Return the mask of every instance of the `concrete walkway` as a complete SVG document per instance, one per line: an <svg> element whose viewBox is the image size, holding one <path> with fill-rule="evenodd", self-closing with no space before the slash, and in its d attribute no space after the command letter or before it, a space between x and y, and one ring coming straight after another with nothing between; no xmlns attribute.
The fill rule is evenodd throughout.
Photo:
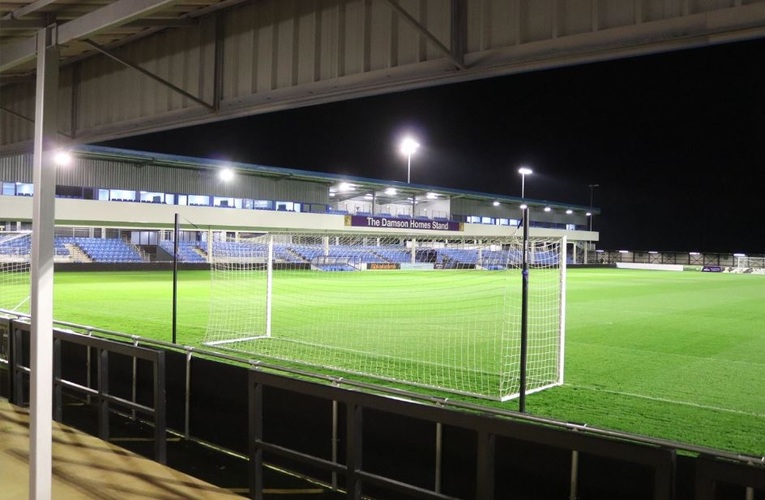
<svg viewBox="0 0 765 500"><path fill-rule="evenodd" d="M171 499L242 499L242 496L192 477L119 447L56 422L52 422L53 429L52 452L52 499L59 500L92 499L105 500L150 499L154 500ZM29 412L0 398L0 500L21 500L29 498Z"/></svg>

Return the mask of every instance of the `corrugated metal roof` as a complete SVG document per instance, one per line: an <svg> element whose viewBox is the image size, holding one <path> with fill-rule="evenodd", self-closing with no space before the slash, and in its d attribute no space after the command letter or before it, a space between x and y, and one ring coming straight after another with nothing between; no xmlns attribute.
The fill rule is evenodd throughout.
<svg viewBox="0 0 765 500"><path fill-rule="evenodd" d="M99 146L83 145L76 147L73 151L95 158L116 159L144 164L194 169L220 169L228 167L258 176L282 178L310 182L315 182L337 187L342 183L352 184L355 189L344 193L338 189L336 193L336 201L340 201L344 198L352 199L366 192L374 193L381 198L391 198L384 192L388 188L394 188L397 192L394 198L403 199L413 196L424 196L428 193L437 193L442 196L453 198L464 198L480 200L495 200L503 202L520 203L524 201L520 198L503 195L405 182L310 171L245 163L123 149ZM526 203L533 206L547 206L600 213L599 209L572 204L544 200L526 199Z"/></svg>
<svg viewBox="0 0 765 500"><path fill-rule="evenodd" d="M196 23L202 17L223 9L242 3L247 0L226 0L218 1L196 0L122 0L116 1L98 0L86 1L64 0L13 0L0 3L0 83L4 83L33 78L35 70L34 52L37 34L46 26L56 26L56 38L59 42L61 64L67 64L99 53L98 47L108 50L151 35L160 31L183 27Z"/></svg>

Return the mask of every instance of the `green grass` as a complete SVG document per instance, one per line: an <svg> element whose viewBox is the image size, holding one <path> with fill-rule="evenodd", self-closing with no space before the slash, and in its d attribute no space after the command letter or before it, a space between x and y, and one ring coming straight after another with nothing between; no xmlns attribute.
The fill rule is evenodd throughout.
<svg viewBox="0 0 765 500"><path fill-rule="evenodd" d="M757 456L765 455L765 322L765 276L724 274L720 273L568 269L565 385L527 396L526 409L531 414ZM56 273L54 311L55 319L167 341L171 341L172 297L172 277L170 272L118 272L110 273ZM179 272L178 297L178 344L197 345L202 341L207 320L210 285L208 272L185 271ZM485 405L516 409L518 402L497 403L482 401Z"/></svg>

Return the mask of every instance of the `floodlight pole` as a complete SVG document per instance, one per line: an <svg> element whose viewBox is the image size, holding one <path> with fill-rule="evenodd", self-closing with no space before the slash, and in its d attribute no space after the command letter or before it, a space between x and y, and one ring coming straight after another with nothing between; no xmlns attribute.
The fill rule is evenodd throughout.
<svg viewBox="0 0 765 500"><path fill-rule="evenodd" d="M419 143L410 137L406 137L402 142L400 148L402 153L407 156L407 184L411 183L410 182L411 176L411 159L412 155L416 152L419 147Z"/></svg>
<svg viewBox="0 0 765 500"><path fill-rule="evenodd" d="M598 185L600 184L591 184L589 185L590 193L590 212L592 212L594 195L594 189L600 186ZM591 214L589 222L589 231L592 231L593 216Z"/></svg>
<svg viewBox="0 0 765 500"><path fill-rule="evenodd" d="M177 320L177 282L178 264L179 242L179 215L177 212L174 217L174 234L173 267L173 281L172 304L172 343L176 344Z"/></svg>
<svg viewBox="0 0 765 500"><path fill-rule="evenodd" d="M594 219L593 211L594 189L600 186L598 184L589 184L588 186L590 190L590 211L586 214L589 219L588 224L588 230L592 233L593 227L593 217ZM588 264L588 251L591 244L591 240L588 240L585 249L585 264Z"/></svg>

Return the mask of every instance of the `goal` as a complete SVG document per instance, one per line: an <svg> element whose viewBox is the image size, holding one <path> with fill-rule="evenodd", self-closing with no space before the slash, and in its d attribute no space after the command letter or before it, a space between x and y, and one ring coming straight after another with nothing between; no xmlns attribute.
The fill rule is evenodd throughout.
<svg viewBox="0 0 765 500"><path fill-rule="evenodd" d="M519 237L481 238L434 237L420 234L392 234L260 233L207 243L211 267L211 310L204 344L262 359L275 359L393 382L496 400L507 400L519 396L523 240ZM563 383L566 239L528 239L527 351L526 394Z"/></svg>
<svg viewBox="0 0 765 500"><path fill-rule="evenodd" d="M31 231L0 231L0 310L18 313L30 313L30 266L31 244Z"/></svg>
<svg viewBox="0 0 765 500"><path fill-rule="evenodd" d="M733 269L734 272L742 273L761 274L765 274L765 257L755 257L743 255L735 255L735 266Z"/></svg>

